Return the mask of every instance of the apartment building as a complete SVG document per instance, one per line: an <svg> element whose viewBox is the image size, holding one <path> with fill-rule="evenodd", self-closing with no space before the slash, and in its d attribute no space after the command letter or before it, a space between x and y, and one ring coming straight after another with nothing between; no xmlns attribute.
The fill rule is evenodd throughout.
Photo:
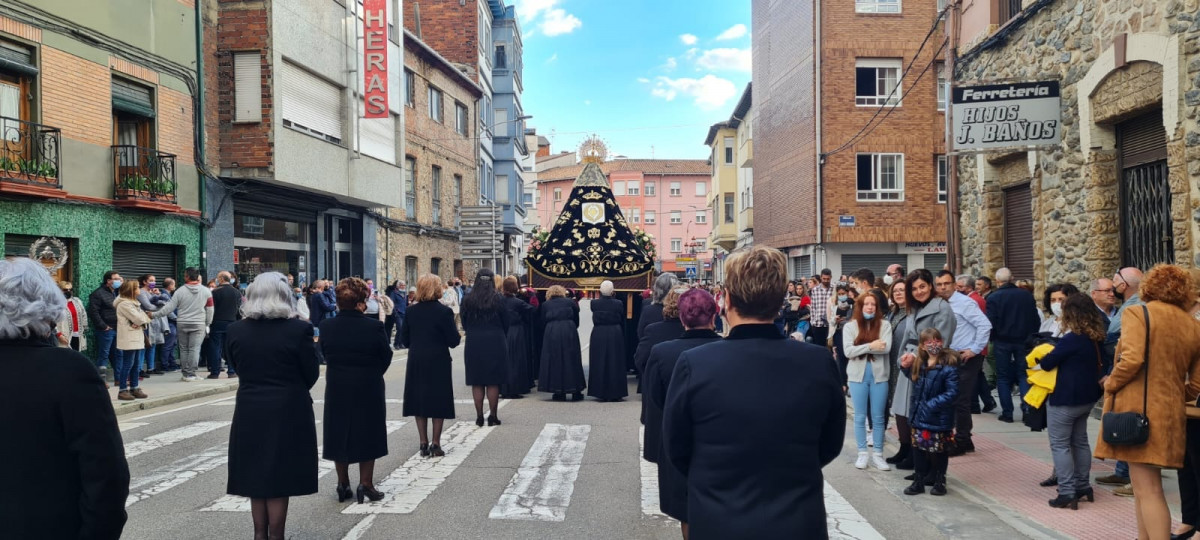
<svg viewBox="0 0 1200 540"><path fill-rule="evenodd" d="M945 39L935 3L870 0L830 3L752 1L755 132L759 140L755 149L753 186L755 242L785 250L795 276L810 275L826 266L837 274L868 266L879 275L893 262L915 267L941 268L945 261L946 228L944 123L945 77L939 61Z"/></svg>
<svg viewBox="0 0 1200 540"><path fill-rule="evenodd" d="M713 274L716 281L722 281L724 275L721 261L737 247L737 160L736 155L738 147L736 141L737 129L726 120L710 127L705 143L711 150L709 161L711 168L711 181L708 190L707 201L708 213L712 216L708 244L716 262Z"/></svg>

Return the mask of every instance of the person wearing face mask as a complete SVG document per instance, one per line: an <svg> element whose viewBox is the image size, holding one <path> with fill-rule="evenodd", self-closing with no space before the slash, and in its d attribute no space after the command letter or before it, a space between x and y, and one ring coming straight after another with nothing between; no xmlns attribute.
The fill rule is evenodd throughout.
<svg viewBox="0 0 1200 540"><path fill-rule="evenodd" d="M66 307L56 326L58 335L58 344L76 351L83 351L87 349L85 334L84 330L88 324L86 310L81 300L73 294L73 286L70 282L62 281L59 285L66 299Z"/></svg>
<svg viewBox="0 0 1200 540"><path fill-rule="evenodd" d="M1105 382L1114 365L1115 352L1121 333L1122 317L1128 307L1144 305L1139 294L1143 275L1142 270L1132 267L1118 269L1112 280L1098 280L1098 282L1108 282L1108 288L1111 292L1107 298L1115 301L1110 303L1110 308L1119 298L1125 298L1124 302L1108 315L1107 335L1101 350L1102 365L1101 384ZM1130 480L1128 464L1124 461L1117 461L1114 468L1114 474L1097 478L1098 483L1109 485L1121 485L1113 493L1121 496L1131 497L1133 493ZM1103 285L1094 289L1093 298L1102 292Z"/></svg>
<svg viewBox="0 0 1200 540"><path fill-rule="evenodd" d="M116 271L110 270L104 273L100 286L89 295L87 315L92 325L93 333L97 340L96 364L102 378L106 378L110 363L114 368L121 361L122 351L116 348L116 333L117 317L114 305L118 290L123 283L122 277Z"/></svg>
<svg viewBox="0 0 1200 540"><path fill-rule="evenodd" d="M307 321L310 319L310 312L307 299L305 297L301 288L295 287L293 290L293 295L296 301L297 313L300 319Z"/></svg>
<svg viewBox="0 0 1200 540"><path fill-rule="evenodd" d="M888 267L883 278L885 286L890 287L895 283L904 281L906 275L904 267L898 264L893 264L888 266Z"/></svg>
<svg viewBox="0 0 1200 540"><path fill-rule="evenodd" d="M835 288L835 294L831 301L830 311L833 315L833 333L827 345L832 347L838 360L843 381L843 390L848 391L846 375L846 368L848 361L843 348L843 333L845 322L852 313L854 301L849 285L841 281Z"/></svg>
<svg viewBox="0 0 1200 540"><path fill-rule="evenodd" d="M1063 303L1069 295L1080 291L1073 285L1068 283L1059 283L1048 286L1043 296L1043 305L1044 311L1043 320L1039 329L1039 334L1045 334L1050 337L1057 338L1062 337L1064 330L1061 325L1061 321L1063 310Z"/></svg>
<svg viewBox="0 0 1200 540"><path fill-rule="evenodd" d="M843 330L843 349L849 360L846 371L854 412L854 429L858 452L855 468L866 469L869 461L876 469L883 471L891 470L882 456L885 430L877 427L883 426L888 395L892 331L890 323L883 319L880 307L882 294L867 293L860 296L855 303L853 313ZM873 427L873 451L868 455L866 424L868 413Z"/></svg>

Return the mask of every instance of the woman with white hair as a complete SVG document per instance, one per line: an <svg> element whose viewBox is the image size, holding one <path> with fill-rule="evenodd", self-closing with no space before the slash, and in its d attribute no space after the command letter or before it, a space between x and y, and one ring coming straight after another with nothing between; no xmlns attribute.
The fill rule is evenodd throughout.
<svg viewBox="0 0 1200 540"><path fill-rule="evenodd" d="M21 376L0 378L0 392L13 406L0 407L0 423L11 436L9 444L0 445L0 462L8 464L0 497L0 536L7 538L66 538L119 539L127 517L124 507L128 494L129 472L117 423L104 383L88 359L70 348L55 346L56 322L66 307L66 299L42 264L26 258L0 259L0 367ZM51 486L57 503L49 504L45 497L32 496L32 486Z"/></svg>
<svg viewBox="0 0 1200 540"><path fill-rule="evenodd" d="M319 375L311 324L296 317L295 301L285 276L277 272L259 274L248 289L241 311L243 318L229 325L224 342L224 356L240 377L230 435L227 493L250 498L255 540L284 539L289 498L317 492L317 446L314 416L309 392Z"/></svg>
<svg viewBox="0 0 1200 540"><path fill-rule="evenodd" d="M625 309L623 302L614 298L614 284L606 279L600 286L601 298L591 301L590 306L592 313L593 327L590 338L589 359L589 382L588 395L596 398L602 402L619 401L629 394L625 366L626 361L625 342L623 328Z"/></svg>

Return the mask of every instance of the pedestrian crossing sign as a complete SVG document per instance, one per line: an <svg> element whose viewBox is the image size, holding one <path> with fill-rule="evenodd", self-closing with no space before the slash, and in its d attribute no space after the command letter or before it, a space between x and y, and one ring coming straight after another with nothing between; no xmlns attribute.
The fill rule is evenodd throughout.
<svg viewBox="0 0 1200 540"><path fill-rule="evenodd" d="M696 269L694 266L690 266L686 268L686 274L685 274L687 278L696 278L697 272L696 274Z"/></svg>

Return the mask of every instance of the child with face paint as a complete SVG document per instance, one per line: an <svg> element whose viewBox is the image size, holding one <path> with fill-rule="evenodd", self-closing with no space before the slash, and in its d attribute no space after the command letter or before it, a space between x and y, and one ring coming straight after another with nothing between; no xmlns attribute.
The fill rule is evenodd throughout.
<svg viewBox="0 0 1200 540"><path fill-rule="evenodd" d="M926 328L919 336L919 348L915 361L908 355L900 366L913 381L910 423L912 427L912 443L914 450L915 472L912 476L913 483L903 491L907 496L924 493L926 484L933 484L931 495L946 495L945 480L948 463L948 452L954 448L955 409L954 404L958 390L957 366L959 361L956 353L949 348L937 328Z"/></svg>

